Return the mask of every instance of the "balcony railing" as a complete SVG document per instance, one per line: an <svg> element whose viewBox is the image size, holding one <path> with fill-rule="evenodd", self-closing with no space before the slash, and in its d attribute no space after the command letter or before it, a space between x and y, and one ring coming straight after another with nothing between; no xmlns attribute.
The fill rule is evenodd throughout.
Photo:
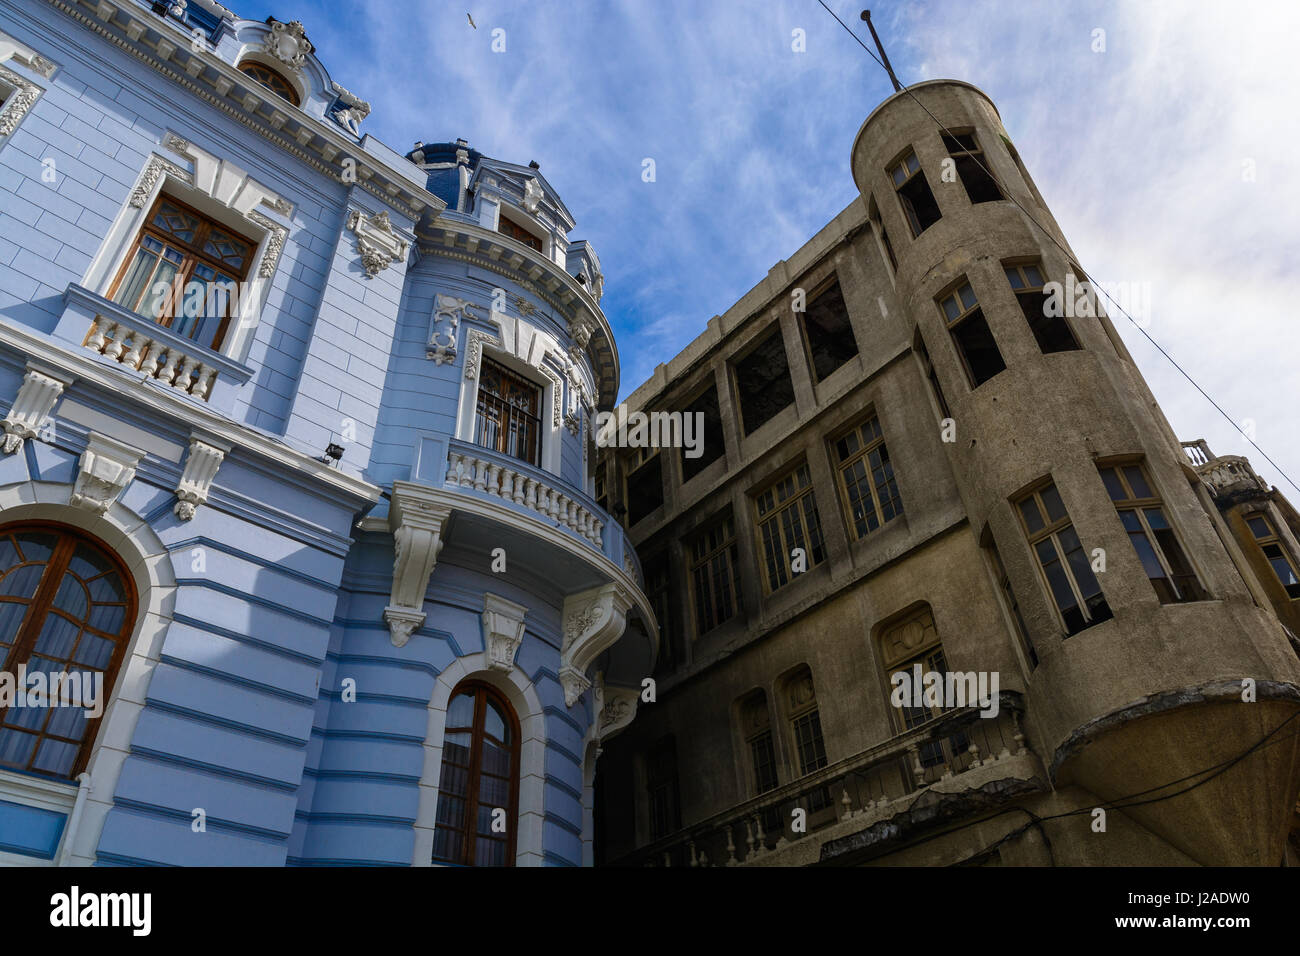
<svg viewBox="0 0 1300 956"><path fill-rule="evenodd" d="M1248 496L1259 492L1268 493L1269 485L1255 473L1247 458L1235 455L1214 456L1203 438L1193 441L1181 443L1195 471L1207 485L1216 498L1244 495Z"/></svg>
<svg viewBox="0 0 1300 956"><path fill-rule="evenodd" d="M694 825L687 826L614 862L618 865L649 866L695 866L751 864L829 827L858 820L863 828L909 809L918 792L940 784L944 790L959 789L961 774L1030 755L1022 727L1023 696L1006 690L1000 694L998 716L983 718L975 707L953 710L865 751L775 789ZM794 833L791 824L794 809L805 810L807 833Z"/></svg>

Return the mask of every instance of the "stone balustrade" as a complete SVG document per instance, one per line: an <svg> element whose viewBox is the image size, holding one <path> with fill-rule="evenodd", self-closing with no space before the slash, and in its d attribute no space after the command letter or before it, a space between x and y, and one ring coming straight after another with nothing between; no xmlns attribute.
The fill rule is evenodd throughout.
<svg viewBox="0 0 1300 956"><path fill-rule="evenodd" d="M217 369L197 356L199 349L187 350L177 344L175 336L169 334L159 325L154 332L143 319L140 327L98 316L92 322L84 344L90 350L132 370L140 372L187 395L207 401L217 376Z"/></svg>
<svg viewBox="0 0 1300 956"><path fill-rule="evenodd" d="M516 466L501 459L482 454L460 451L453 447L448 457L447 487L471 489L513 502L569 530L598 550L602 550L604 519L550 481L542 477L542 473L521 463Z"/></svg>

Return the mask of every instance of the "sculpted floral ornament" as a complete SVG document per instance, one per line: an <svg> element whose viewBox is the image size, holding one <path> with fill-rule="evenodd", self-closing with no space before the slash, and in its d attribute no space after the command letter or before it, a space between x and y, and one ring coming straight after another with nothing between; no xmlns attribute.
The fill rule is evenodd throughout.
<svg viewBox="0 0 1300 956"><path fill-rule="evenodd" d="M439 365L452 362L457 356L456 340L459 323L462 318L477 318L469 309L482 308L466 299L439 293L435 297L435 306L432 318L430 339L426 348L427 357L431 358ZM444 318L447 322L447 331L440 330L439 325Z"/></svg>
<svg viewBox="0 0 1300 956"><path fill-rule="evenodd" d="M363 268L368 278L372 278L392 264L405 259L409 243L395 232L386 211L373 215L368 215L358 210L352 210L347 221L347 228L354 233Z"/></svg>
<svg viewBox="0 0 1300 956"><path fill-rule="evenodd" d="M3 109L0 109L0 136L6 136L12 133L24 115L29 111L41 92L39 87L29 82L15 72L0 66L0 79L14 90L3 102Z"/></svg>
<svg viewBox="0 0 1300 956"><path fill-rule="evenodd" d="M70 499L70 505L99 514L106 514L135 477L137 465L145 453L108 437L92 432L88 444L79 461L79 469Z"/></svg>
<svg viewBox="0 0 1300 956"><path fill-rule="evenodd" d="M488 663L491 668L508 673L513 670L515 658L524 636L526 607L507 600L497 595L485 592L482 618L484 633L484 645Z"/></svg>
<svg viewBox="0 0 1300 956"><path fill-rule="evenodd" d="M301 70L305 64L307 55L315 49L305 36L305 29L300 21L283 22L270 19L271 31L264 42L263 51L295 71Z"/></svg>

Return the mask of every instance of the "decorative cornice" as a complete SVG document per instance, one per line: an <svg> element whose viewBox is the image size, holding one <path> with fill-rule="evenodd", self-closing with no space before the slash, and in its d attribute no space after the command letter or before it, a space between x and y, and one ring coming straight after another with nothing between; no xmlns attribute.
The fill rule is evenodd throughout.
<svg viewBox="0 0 1300 956"><path fill-rule="evenodd" d="M155 154L150 156L129 198L129 205L134 208L143 208L164 172L189 185L193 185L193 176L187 171L166 159Z"/></svg>
<svg viewBox="0 0 1300 956"><path fill-rule="evenodd" d="M286 23L270 18L270 30L262 44L262 51L295 73L300 72L305 65L307 55L313 51L313 46L306 38L304 25L297 20Z"/></svg>
<svg viewBox="0 0 1300 956"><path fill-rule="evenodd" d="M422 624L425 618L423 606L431 575L444 542L442 538L443 528L452 511L432 498L428 487L409 482L395 481L389 508L389 526L394 538L395 555L390 605L384 610L384 618L389 626L392 643L399 647L404 646L414 630Z"/></svg>
<svg viewBox="0 0 1300 956"><path fill-rule="evenodd" d="M484 610L482 616L486 657L490 667L508 673L513 670L515 658L524 636L526 607L488 592L484 592Z"/></svg>
<svg viewBox="0 0 1300 956"><path fill-rule="evenodd" d="M173 511L182 520L187 521L192 519L198 507L206 503L211 486L228 448L221 448L195 437L191 437L188 455L183 473L176 489L177 501Z"/></svg>
<svg viewBox="0 0 1300 956"><path fill-rule="evenodd" d="M99 514L106 514L135 477L137 466L146 453L96 432L91 432L88 444L79 461L79 469L69 504Z"/></svg>

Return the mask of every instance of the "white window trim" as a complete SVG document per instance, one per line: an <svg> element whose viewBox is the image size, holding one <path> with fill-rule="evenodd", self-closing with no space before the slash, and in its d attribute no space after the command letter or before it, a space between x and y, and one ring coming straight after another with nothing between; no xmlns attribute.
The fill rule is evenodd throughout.
<svg viewBox="0 0 1300 956"><path fill-rule="evenodd" d="M0 144L15 131L22 119L27 115L44 92L44 88L10 68L6 64L17 64L48 80L58 68L55 64L7 34L0 32L0 115Z"/></svg>
<svg viewBox="0 0 1300 956"><path fill-rule="evenodd" d="M293 208L290 201L257 182L246 171L195 146L171 131L163 137L163 148L182 160L180 164L156 151L148 157L135 186L122 207L83 278L83 285L105 298L158 196L164 192L189 204L239 232L259 237L240 304L240 312L218 353L241 364L247 356L287 240L289 226L269 216L272 211L287 219Z"/></svg>

